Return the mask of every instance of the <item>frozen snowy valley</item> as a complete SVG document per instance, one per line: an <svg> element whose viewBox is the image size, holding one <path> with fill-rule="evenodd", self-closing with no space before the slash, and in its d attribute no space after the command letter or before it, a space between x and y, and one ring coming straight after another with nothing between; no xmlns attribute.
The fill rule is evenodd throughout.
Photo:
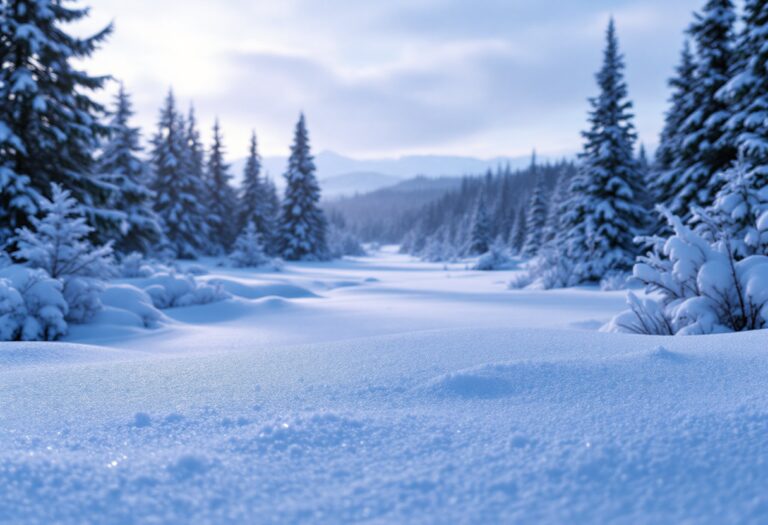
<svg viewBox="0 0 768 525"><path fill-rule="evenodd" d="M599 333L597 329L625 306L625 292L603 292L587 288L546 291L509 291L506 284L515 272L473 272L463 266L423 263L387 250L371 256L326 263L289 263L282 272L225 269L206 262L209 273L199 277L234 294L228 301L163 311L168 317L155 330L111 325L107 315L98 323L74 327L63 343L0 343L0 523L337 523L341 522L436 523L764 523L768 518L768 361L766 332L674 338Z"/></svg>

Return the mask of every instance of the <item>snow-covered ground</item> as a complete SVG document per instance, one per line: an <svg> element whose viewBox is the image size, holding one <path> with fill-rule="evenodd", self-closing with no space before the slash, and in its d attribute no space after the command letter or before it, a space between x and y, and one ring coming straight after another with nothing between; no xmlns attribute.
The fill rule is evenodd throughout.
<svg viewBox="0 0 768 525"><path fill-rule="evenodd" d="M766 523L768 514L768 334L763 332L689 338L665 338L601 333L596 330L624 307L624 293L583 289L552 291L511 291L505 284L515 272L469 272L462 267L415 262L392 252L327 264L290 264L280 273L225 269L208 264L209 274L199 277L231 292L232 300L164 311L168 318L155 330L108 325L114 317L102 314L97 324L74 327L64 343L0 343L0 522L63 523L332 523L362 521L377 523Z"/></svg>

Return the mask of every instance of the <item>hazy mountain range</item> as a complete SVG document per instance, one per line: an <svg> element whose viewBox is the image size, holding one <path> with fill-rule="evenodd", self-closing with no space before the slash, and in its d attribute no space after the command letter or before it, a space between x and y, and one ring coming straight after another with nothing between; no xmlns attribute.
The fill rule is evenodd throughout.
<svg viewBox="0 0 768 525"><path fill-rule="evenodd" d="M456 177L480 174L489 169L508 164L514 169L526 166L530 163L530 157L499 157L488 159L458 156L424 155L405 156L391 159L355 159L329 151L324 151L315 156L317 171L324 197L334 197L364 193L391 186L399 182L416 176L435 177ZM278 186L282 186L282 175L286 169L287 157L269 156L263 159L263 172L269 174L277 182ZM232 171L236 181L241 180L245 159L240 159L232 164Z"/></svg>

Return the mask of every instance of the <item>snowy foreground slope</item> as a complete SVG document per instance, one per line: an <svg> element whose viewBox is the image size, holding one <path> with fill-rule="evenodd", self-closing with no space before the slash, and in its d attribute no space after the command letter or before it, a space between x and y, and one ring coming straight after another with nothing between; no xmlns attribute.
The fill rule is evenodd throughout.
<svg viewBox="0 0 768 525"><path fill-rule="evenodd" d="M106 325L77 327L64 343L0 343L0 522L62 523L332 523L358 521L377 523L609 523L766 523L768 516L768 339L766 332L692 338L662 338L599 333L595 329L624 307L623 293L582 290L535 292L506 290L505 282L514 272L479 273L421 263L386 254L332 264L289 265L282 274L211 268L201 279L218 282L236 297L210 305L166 310L169 320L156 330L111 329Z"/></svg>

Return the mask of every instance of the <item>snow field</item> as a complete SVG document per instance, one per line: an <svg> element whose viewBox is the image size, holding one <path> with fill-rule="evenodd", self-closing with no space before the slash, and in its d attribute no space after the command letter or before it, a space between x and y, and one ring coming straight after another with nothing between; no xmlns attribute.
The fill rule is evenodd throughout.
<svg viewBox="0 0 768 525"><path fill-rule="evenodd" d="M112 337L108 323L80 326L65 343L0 344L0 521L40 523L239 522L282 523L487 523L491 522L646 523L762 523L768 513L766 452L768 363L764 332L683 338L607 334L594 331L624 306L624 294L583 289L559 291L509 291L505 284L514 272L471 272L384 255L336 263L288 265L284 273L258 273L209 267L203 281L227 282L233 297L218 303L166 310L160 328Z"/></svg>

